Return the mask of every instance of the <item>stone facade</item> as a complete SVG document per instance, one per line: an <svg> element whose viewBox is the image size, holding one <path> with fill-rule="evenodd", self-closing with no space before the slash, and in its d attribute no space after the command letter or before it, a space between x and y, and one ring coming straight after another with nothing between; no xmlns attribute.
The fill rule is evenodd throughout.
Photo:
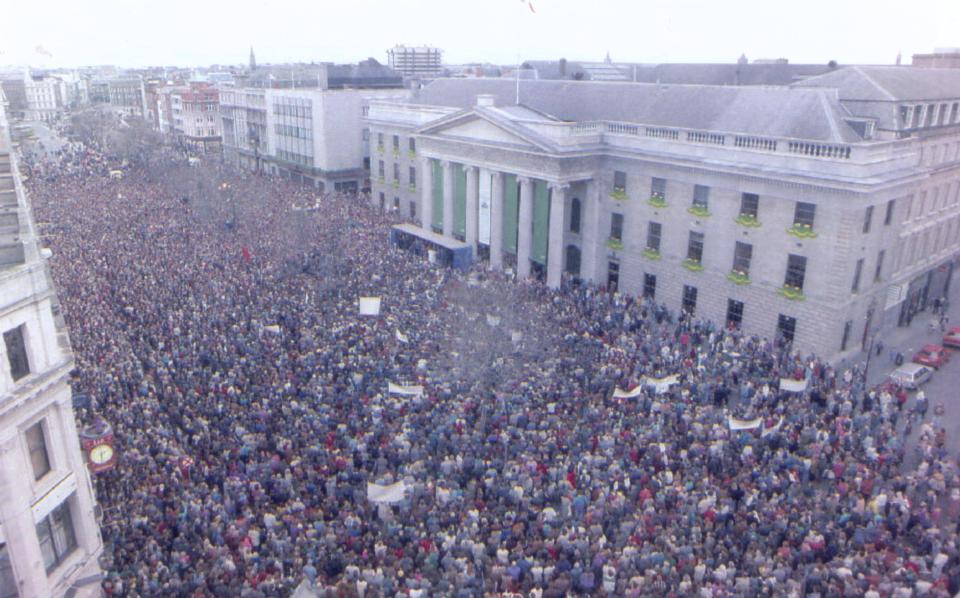
<svg viewBox="0 0 960 598"><path fill-rule="evenodd" d="M813 126L790 137L666 125L662 122L584 121L565 115L556 119L541 112L537 94L528 90L522 106L510 106L492 94L476 93L476 105L464 105L463 100L372 104L367 122L371 132L372 203L385 209L394 208L421 226L468 241L493 266L515 264L519 275L536 274L555 287L562 272L633 295L653 294L658 302L727 324L734 320L746 330L770 338L791 338L795 348L837 360L865 349L887 328L903 323L947 291L960 244L960 117L949 117L952 100L930 102L944 118L929 118L933 126L886 131L885 119L842 122L840 109L825 111L823 134ZM522 183L516 207L508 195L490 197L490 212L471 202L489 172L503 181L530 179L536 189L548 189L549 216L543 218L543 198L531 202L540 215L528 216ZM743 93L780 95L768 101L789 106L812 98L826 106L839 105L833 90L784 88ZM508 212L503 235L521 242L513 253L477 235L497 218L497 203L519 210L515 218ZM737 243L751 245L745 273L734 272ZM648 233L652 222L660 225L660 248L650 252ZM460 82L474 91L497 91L501 83ZM744 220L742 213L756 199L756 221ZM870 108L892 112L922 105L912 100L910 105ZM415 187L407 186L407 167L417 168ZM446 96L461 99L465 93L449 88ZM395 186L393 164L399 165L400 183ZM715 92L701 85L697 98ZM571 219L576 211L580 224L571 231ZM417 152L406 155L411 139ZM393 152L395 135L401 151ZM796 122L812 119L806 112Z"/></svg>
<svg viewBox="0 0 960 598"><path fill-rule="evenodd" d="M0 93L0 335L0 497L0 595L30 597L74 595L99 596L100 569L98 560L102 547L95 515L95 502L87 466L81 451L67 378L74 365L69 338L59 310L59 304L17 172Z"/></svg>

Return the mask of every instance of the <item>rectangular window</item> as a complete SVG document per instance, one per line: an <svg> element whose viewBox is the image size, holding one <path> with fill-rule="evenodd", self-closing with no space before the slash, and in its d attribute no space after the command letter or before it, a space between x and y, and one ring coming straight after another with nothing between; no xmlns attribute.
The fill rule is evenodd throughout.
<svg viewBox="0 0 960 598"><path fill-rule="evenodd" d="M798 225L812 229L814 224L816 205L814 204L803 202L796 202L794 220L794 225Z"/></svg>
<svg viewBox="0 0 960 598"><path fill-rule="evenodd" d="M742 216L748 216L754 218L758 218L759 198L758 194L748 193L742 193L740 210L739 214Z"/></svg>
<svg viewBox="0 0 960 598"><path fill-rule="evenodd" d="M864 218L863 229L862 231L864 234L869 233L871 226L874 207L869 205L866 209Z"/></svg>
<svg viewBox="0 0 960 598"><path fill-rule="evenodd" d="M885 226L890 225L892 220L894 209L895 204L895 200L893 198L887 202L884 223Z"/></svg>
<svg viewBox="0 0 960 598"><path fill-rule="evenodd" d="M699 232L691 231L689 233L687 259L694 262L699 263L702 261L704 238L704 234Z"/></svg>
<svg viewBox="0 0 960 598"><path fill-rule="evenodd" d="M408 168L409 181L409 185L412 187L416 186L416 168L412 166Z"/></svg>
<svg viewBox="0 0 960 598"><path fill-rule="evenodd" d="M682 308L686 313L691 314L695 312L697 301L698 289L692 286L684 285L683 289Z"/></svg>
<svg viewBox="0 0 960 598"><path fill-rule="evenodd" d="M400 167L399 163L394 163L393 166L393 180L395 181L399 181L400 179Z"/></svg>
<svg viewBox="0 0 960 598"><path fill-rule="evenodd" d="M807 257L791 254L788 257L788 262L784 285L790 287L794 287L802 291L804 285Z"/></svg>
<svg viewBox="0 0 960 598"><path fill-rule="evenodd" d="M622 241L623 227L623 214L613 213L611 216L611 221L610 238L615 240Z"/></svg>
<svg viewBox="0 0 960 598"><path fill-rule="evenodd" d="M694 185L693 207L700 208L707 211L708 207L709 193L710 189L708 186L698 185Z"/></svg>
<svg viewBox="0 0 960 598"><path fill-rule="evenodd" d="M734 328L739 329L742 321L744 304L740 301L732 299L728 299L728 305L726 319L726 324L727 328Z"/></svg>
<svg viewBox="0 0 960 598"><path fill-rule="evenodd" d="M841 344L841 351L845 351L847 348L852 330L852 320L847 320L844 326Z"/></svg>
<svg viewBox="0 0 960 598"><path fill-rule="evenodd" d="M415 139L411 137L408 141L408 146L409 152L414 152L414 154L416 150L416 146Z"/></svg>
<svg viewBox="0 0 960 598"><path fill-rule="evenodd" d="M399 150L399 135L393 135L392 139L393 143L393 147L395 150Z"/></svg>
<svg viewBox="0 0 960 598"><path fill-rule="evenodd" d="M858 293L859 289L860 280L864 263L864 258L859 258L856 263L852 286L852 293Z"/></svg>
<svg viewBox="0 0 960 598"><path fill-rule="evenodd" d="M621 171L614 171L614 190L619 191L626 192L626 173Z"/></svg>
<svg viewBox="0 0 960 598"><path fill-rule="evenodd" d="M411 219L415 219L416 217L416 202L412 200L409 204L409 214Z"/></svg>
<svg viewBox="0 0 960 598"><path fill-rule="evenodd" d="M17 587L17 581L14 575L8 552L5 544L0 544L0 598L17 598L19 594Z"/></svg>
<svg viewBox="0 0 960 598"><path fill-rule="evenodd" d="M875 271L874 282L880 282L882 275L882 270L885 257L885 250L880 250L878 254L876 267Z"/></svg>
<svg viewBox="0 0 960 598"><path fill-rule="evenodd" d="M576 233L580 233L581 209L581 203L579 198L574 197L571 202L569 228L570 232Z"/></svg>
<svg viewBox="0 0 960 598"><path fill-rule="evenodd" d="M666 180L661 178L653 177L651 185L651 197L655 197L661 199L665 199L666 185Z"/></svg>
<svg viewBox="0 0 960 598"><path fill-rule="evenodd" d="M749 274L752 258L752 244L737 241L735 247L735 253L733 263L733 271L749 276Z"/></svg>
<svg viewBox="0 0 960 598"><path fill-rule="evenodd" d="M400 198L395 196L394 198L393 205L394 210L399 210L400 206Z"/></svg>
<svg viewBox="0 0 960 598"><path fill-rule="evenodd" d="M26 430L25 434L31 463L34 472L35 480L38 480L51 470L48 457L43 426L43 422L39 422Z"/></svg>
<svg viewBox="0 0 960 598"><path fill-rule="evenodd" d="M72 496L56 508L45 518L37 524L36 530L46 570L49 575L77 546L69 505Z"/></svg>
<svg viewBox="0 0 960 598"><path fill-rule="evenodd" d="M378 173L381 178L385 176L385 165L383 160L379 160L378 163Z"/></svg>
<svg viewBox="0 0 960 598"><path fill-rule="evenodd" d="M662 225L657 222L649 221L648 226L646 248L659 253L660 249L661 239Z"/></svg>
<svg viewBox="0 0 960 598"><path fill-rule="evenodd" d="M12 380L17 381L30 373L29 361L27 355L24 336L25 324L8 331L3 334Z"/></svg>
<svg viewBox="0 0 960 598"><path fill-rule="evenodd" d="M777 334L778 340L787 343L792 343L795 337L796 323L796 319L779 313L777 328Z"/></svg>
<svg viewBox="0 0 960 598"><path fill-rule="evenodd" d="M647 273L644 276L643 297L651 299L651 300L655 299L657 280L656 275Z"/></svg>
<svg viewBox="0 0 960 598"><path fill-rule="evenodd" d="M378 145L379 147L383 147L384 143L383 133L381 132L377 133Z"/></svg>

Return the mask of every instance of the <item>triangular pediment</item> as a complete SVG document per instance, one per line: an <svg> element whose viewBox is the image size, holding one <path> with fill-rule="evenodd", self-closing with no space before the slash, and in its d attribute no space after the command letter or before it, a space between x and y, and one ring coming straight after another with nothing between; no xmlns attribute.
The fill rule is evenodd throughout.
<svg viewBox="0 0 960 598"><path fill-rule="evenodd" d="M475 139L479 141L484 141L516 145L533 146L529 142L514 134L482 118L474 118L436 132L437 136Z"/></svg>
<svg viewBox="0 0 960 598"><path fill-rule="evenodd" d="M433 123L421 130L419 134L434 137L499 144L531 148L546 149L544 144L537 139L537 135L512 122L501 123L492 121L484 115L473 112L456 115L442 122Z"/></svg>

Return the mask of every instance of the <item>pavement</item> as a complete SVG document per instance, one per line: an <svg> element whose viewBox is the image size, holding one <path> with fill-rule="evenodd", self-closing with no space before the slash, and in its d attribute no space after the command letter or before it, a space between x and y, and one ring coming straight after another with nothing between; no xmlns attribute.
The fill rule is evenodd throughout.
<svg viewBox="0 0 960 598"><path fill-rule="evenodd" d="M945 429L948 454L956 458L960 452L960 350L948 349L951 358L949 362L935 372L931 380L921 388L930 402L925 420ZM931 306L916 315L909 326L895 328L878 336L877 341L882 341L884 348L878 356L875 351L869 360L868 389L883 382L896 367L892 357L901 352L905 363L909 362L916 351L926 344L940 344L943 334L937 326L935 331L930 330L931 319L936 317ZM952 286L947 313L949 320L947 327L960 326L960 294L956 290L957 284ZM919 435L919 420L914 420L912 432L907 438L907 451L906 467L916 463L916 457L912 450ZM911 392L898 425L902 431L906 423L906 415L915 405L916 392ZM866 364L866 352L862 352L852 363L862 366ZM935 419L934 407L943 403L944 415Z"/></svg>

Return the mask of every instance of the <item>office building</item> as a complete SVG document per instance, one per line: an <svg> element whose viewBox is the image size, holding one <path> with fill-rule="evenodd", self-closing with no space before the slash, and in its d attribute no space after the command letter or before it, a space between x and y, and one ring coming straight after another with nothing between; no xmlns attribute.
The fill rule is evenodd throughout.
<svg viewBox="0 0 960 598"><path fill-rule="evenodd" d="M949 289L960 236L960 120L960 70L900 67L842 67L788 86L727 86L558 81L521 81L472 79L434 80L406 102L372 102L368 117L373 168L372 203L396 209L429 230L466 241L492 268L513 267L520 277L539 276L556 288L565 274L630 295L650 297L666 305L834 359L864 350L881 331L904 323Z"/></svg>
<svg viewBox="0 0 960 598"><path fill-rule="evenodd" d="M102 550L88 468L80 447L68 379L74 363L69 340L49 271L19 176L0 94L0 336L0 497L0 596L46 597L51 596L100 596L100 568L97 560Z"/></svg>
<svg viewBox="0 0 960 598"><path fill-rule="evenodd" d="M442 72L442 50L426 46L410 46L398 45L388 50L388 65L393 69L401 73L405 77L417 79L430 79L440 76Z"/></svg>

